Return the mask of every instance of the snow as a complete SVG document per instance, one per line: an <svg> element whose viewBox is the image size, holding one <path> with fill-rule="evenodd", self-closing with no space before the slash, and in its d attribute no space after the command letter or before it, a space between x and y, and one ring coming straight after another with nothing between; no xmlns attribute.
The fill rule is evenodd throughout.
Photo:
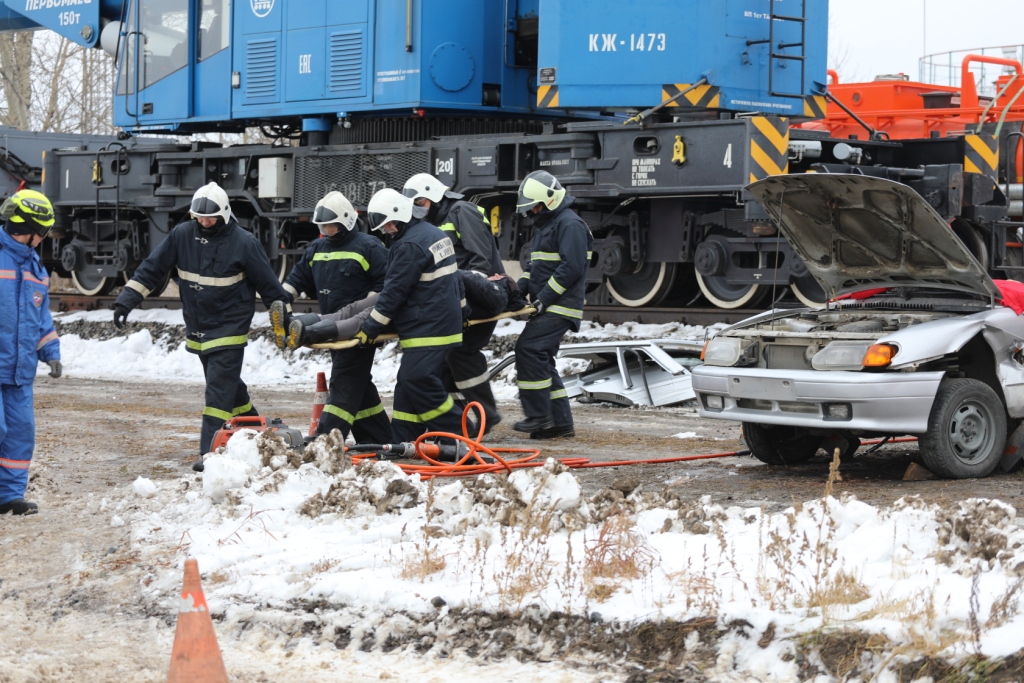
<svg viewBox="0 0 1024 683"><path fill-rule="evenodd" d="M139 476L133 484L133 491L139 496L145 498L151 498L157 492L157 487L155 483L149 479Z"/></svg>
<svg viewBox="0 0 1024 683"><path fill-rule="evenodd" d="M698 438L697 432L691 431L683 432L672 435L672 438L685 439L691 439Z"/></svg>
<svg viewBox="0 0 1024 683"><path fill-rule="evenodd" d="M115 378L193 383L203 383L202 367L197 356L187 351L183 342L171 347L146 329L107 340L84 339L78 335L68 334L61 337L61 351L64 373L70 377L101 379ZM251 339L245 351L242 379L251 387L312 386L318 371L330 373L331 365L329 357L304 348L285 355L266 339ZM709 328L676 324L642 325L633 323L602 325L584 322L579 333L567 336L566 344L582 339L595 340L619 337L654 338L667 337L692 341L703 340ZM397 342L390 342L378 350L373 369L374 381L382 393L390 393L395 383L401 359ZM144 309L131 312L130 320L174 326L184 325L180 310ZM515 400L518 396L515 368L509 368L491 383L497 400ZM110 311L96 311L55 314L55 319L64 323L79 322L110 323ZM499 321L495 335L504 336L520 333L526 322L518 320ZM582 370L585 364L577 359L559 359L556 364L563 375ZM253 328L269 327L268 314L256 313ZM50 368L41 362L36 373L48 373ZM487 351L489 362L497 360L492 352Z"/></svg>
<svg viewBox="0 0 1024 683"><path fill-rule="evenodd" d="M604 620L623 623L717 617L720 629L740 620L751 626L725 633L717 644L716 679L740 674L753 680L797 681L794 638L824 629L843 628L883 635L895 644L943 639L942 656L963 657L978 649L987 656L1003 656L1019 649L1024 617L1015 609L999 612L1024 570L1024 534L1012 506L975 498L944 509L907 497L884 509L849 498L824 497L776 513L642 492L622 500L603 493L587 499L573 473L551 459L543 467L517 470L510 476L424 482L389 463L365 462L355 467L326 441L318 442L314 461L296 467L275 453L272 437L244 431L208 460L199 493L189 476L118 512L131 523L133 550L157 568L154 581L142 589L147 599L163 604L177 591L184 557L196 557L204 574L219 578L206 586L207 599L231 619L251 613L253 605L305 600L333 605L367 629L386 623L398 638L410 619L436 614L431 598L441 596L449 609L520 610L534 604L542 610L584 615L598 611ZM636 573L601 573L602 559L617 554L635 564ZM765 647L757 641L771 629L776 634Z"/></svg>

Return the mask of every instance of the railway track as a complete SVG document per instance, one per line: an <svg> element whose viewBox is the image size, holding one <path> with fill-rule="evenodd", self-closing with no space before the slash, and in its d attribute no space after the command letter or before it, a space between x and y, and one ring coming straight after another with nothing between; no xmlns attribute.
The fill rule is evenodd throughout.
<svg viewBox="0 0 1024 683"><path fill-rule="evenodd" d="M618 324L629 322L656 324L675 322L691 325L709 325L717 323L733 323L760 312L760 310L740 309L729 310L716 308L634 308L619 306L593 306L587 305L584 314L585 319L604 324ZM114 295L100 296L86 296L53 292L50 296L51 310L58 312L87 311L110 309L116 299ZM139 307L144 309L159 308L177 309L181 307L180 299L172 297L146 298ZM317 312L317 303L312 300L297 300L292 308L298 313ZM256 309L265 310L259 300Z"/></svg>

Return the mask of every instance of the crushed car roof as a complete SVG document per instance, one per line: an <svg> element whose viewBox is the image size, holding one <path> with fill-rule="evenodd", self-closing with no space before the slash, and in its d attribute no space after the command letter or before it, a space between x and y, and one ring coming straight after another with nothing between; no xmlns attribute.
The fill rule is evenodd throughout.
<svg viewBox="0 0 1024 683"><path fill-rule="evenodd" d="M858 175L836 174L795 174L773 176L749 185L747 189L780 227L783 234L831 298L874 287L925 286L998 297L998 289L985 270L955 235L947 223L920 195L905 185L885 179Z"/></svg>

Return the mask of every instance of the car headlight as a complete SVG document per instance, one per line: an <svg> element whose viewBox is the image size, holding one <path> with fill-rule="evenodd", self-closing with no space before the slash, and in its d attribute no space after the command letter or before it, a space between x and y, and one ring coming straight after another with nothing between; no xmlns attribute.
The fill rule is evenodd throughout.
<svg viewBox="0 0 1024 683"><path fill-rule="evenodd" d="M838 371L858 371L863 369L863 362L865 354L872 343L871 341L833 341L827 345L820 351L814 355L811 361L812 367L817 370Z"/></svg>
<svg viewBox="0 0 1024 683"><path fill-rule="evenodd" d="M745 349L750 346L751 341L733 337L713 337L707 344L703 353L703 362L708 365L729 367L735 365L741 358Z"/></svg>

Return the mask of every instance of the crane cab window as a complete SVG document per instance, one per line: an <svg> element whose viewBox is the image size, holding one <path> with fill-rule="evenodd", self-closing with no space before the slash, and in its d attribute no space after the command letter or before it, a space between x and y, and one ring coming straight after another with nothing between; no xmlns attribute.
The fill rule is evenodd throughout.
<svg viewBox="0 0 1024 683"><path fill-rule="evenodd" d="M229 18L229 0L202 0L202 9L199 21L200 25L198 44L198 57L199 61L209 58L229 46L230 23Z"/></svg>
<svg viewBox="0 0 1024 683"><path fill-rule="evenodd" d="M132 2L127 23L128 35L124 42L126 46L119 85L119 94L134 93L138 84L139 89L144 89L188 65L188 21L190 0L149 0L142 3ZM137 79L135 71L137 65L142 77ZM141 47L141 55L135 54Z"/></svg>

